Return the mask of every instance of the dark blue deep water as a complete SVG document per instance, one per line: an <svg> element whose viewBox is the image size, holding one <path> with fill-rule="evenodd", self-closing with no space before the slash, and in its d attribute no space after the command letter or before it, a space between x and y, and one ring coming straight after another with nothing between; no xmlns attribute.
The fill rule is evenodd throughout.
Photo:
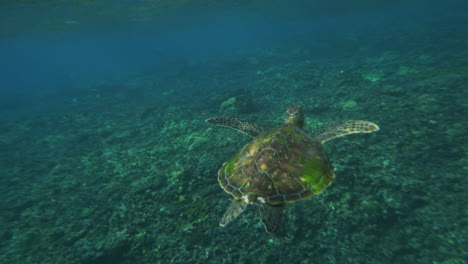
<svg viewBox="0 0 468 264"><path fill-rule="evenodd" d="M298 263L385 263L460 264L468 262L468 196L468 2L464 1L368 1L364 0L302 1L232 1L80 0L58 1L13 0L0 2L0 263L72 263L95 264L182 263ZM241 206L248 197L266 199L273 188L282 198L286 192L298 194L308 186L297 187L304 175L323 180L325 176L303 171L326 163L326 155L309 146L284 141L285 135L262 133L283 125L287 105L302 105L307 138L321 139L320 132L339 132L334 125L350 120L365 120L378 124L379 132L356 134L327 141L323 146L337 175L328 188L310 198L281 205L253 204L222 228L218 223L235 195ZM220 182L230 181L227 194L218 182L218 169L237 152L247 165L234 164L220 170ZM277 223L278 231L270 235L261 222ZM212 117L231 128L212 126L204 121ZM257 152L240 150L251 141ZM260 217L258 208L268 213Z"/></svg>

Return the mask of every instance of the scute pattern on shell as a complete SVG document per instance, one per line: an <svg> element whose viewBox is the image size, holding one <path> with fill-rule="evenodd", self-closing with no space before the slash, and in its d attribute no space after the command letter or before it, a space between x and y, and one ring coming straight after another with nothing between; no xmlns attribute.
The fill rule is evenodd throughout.
<svg viewBox="0 0 468 264"><path fill-rule="evenodd" d="M330 184L334 177L333 170L327 155L323 149L321 142L311 137L299 128L291 125L282 125L282 126L260 135L241 149L239 153L223 164L218 173L218 180L223 188L237 199L243 199L249 203L262 204L260 203L278 204L300 200L310 197L320 192Z"/></svg>

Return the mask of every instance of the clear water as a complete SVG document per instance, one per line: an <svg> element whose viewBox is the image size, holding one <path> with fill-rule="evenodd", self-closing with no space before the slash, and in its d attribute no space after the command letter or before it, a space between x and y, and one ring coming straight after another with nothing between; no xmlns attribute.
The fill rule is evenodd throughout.
<svg viewBox="0 0 468 264"><path fill-rule="evenodd" d="M468 64L468 5L463 1L340 1L228 1L102 1L9 1L0 4L0 263L445 263L467 263L467 216L466 212L468 156L467 152ZM252 139L232 129L208 126L203 120L215 116L238 118L268 129L282 124L285 106L302 104L306 120L305 130L312 135L320 128L347 120L360 119L377 123L382 130L371 134L352 135L327 142L324 146L335 168L336 179L325 191L306 200L288 204L285 209L280 234L272 235L265 232L254 204L226 227L219 227L218 221L233 198L218 185L217 172L221 165Z"/></svg>

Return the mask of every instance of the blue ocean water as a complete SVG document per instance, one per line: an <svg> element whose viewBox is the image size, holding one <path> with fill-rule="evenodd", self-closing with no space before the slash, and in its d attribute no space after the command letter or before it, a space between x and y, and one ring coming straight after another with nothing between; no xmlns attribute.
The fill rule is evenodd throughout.
<svg viewBox="0 0 468 264"><path fill-rule="evenodd" d="M31 1L0 2L0 250L1 263L467 263L467 217L466 213L468 156L467 152L468 14L466 1L242 1ZM242 120L247 127L267 131L283 124L287 105L301 105L305 116L305 131L313 138L316 132L348 120L367 120L379 125L381 131L336 138L324 144L336 176L329 187L309 199L285 204L278 234L266 233L258 212L259 205L253 204L223 228L218 223L233 198L246 199L223 190L217 180L219 168L228 160L250 142L262 137L243 127L233 127L232 118ZM232 177L256 186L255 196L265 196L266 188L247 168L241 168L242 173ZM281 160L280 179L289 184L291 167L300 167L285 155L276 154L274 161ZM234 129L212 126L204 121L211 117L222 117ZM257 171L278 184L259 162ZM277 147L263 146L259 149L280 153Z"/></svg>

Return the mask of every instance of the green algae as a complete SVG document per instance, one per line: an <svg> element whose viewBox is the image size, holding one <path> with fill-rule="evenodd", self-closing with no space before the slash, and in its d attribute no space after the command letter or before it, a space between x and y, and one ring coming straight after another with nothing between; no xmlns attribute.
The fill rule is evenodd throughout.
<svg viewBox="0 0 468 264"><path fill-rule="evenodd" d="M356 101L350 100L349 101L341 102L339 104L340 108L345 111L351 111L358 110L359 108L358 103Z"/></svg>

